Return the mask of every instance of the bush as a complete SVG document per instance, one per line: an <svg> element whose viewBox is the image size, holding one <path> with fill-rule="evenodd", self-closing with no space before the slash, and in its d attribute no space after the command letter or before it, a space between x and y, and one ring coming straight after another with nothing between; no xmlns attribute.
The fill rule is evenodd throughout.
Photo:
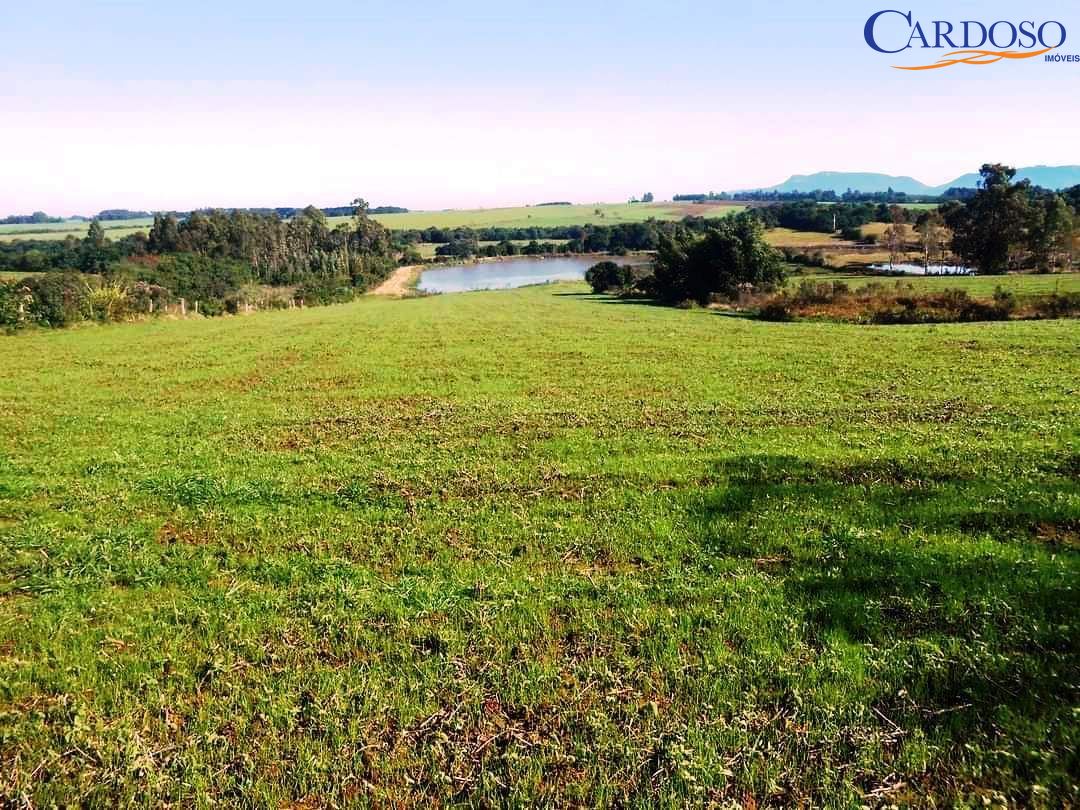
<svg viewBox="0 0 1080 810"><path fill-rule="evenodd" d="M912 285L899 283L890 288L875 282L853 291L845 283L806 280L793 292L785 292L771 297L758 307L758 316L765 320L782 321L800 317L821 317L848 322L886 324L944 323L1007 320L1017 307L1015 295L999 288L991 300L973 299L965 290L949 289L932 292L917 292Z"/></svg>
<svg viewBox="0 0 1080 810"><path fill-rule="evenodd" d="M612 290L619 290L629 288L634 282L634 276L632 268L626 265L621 266L611 261L602 261L593 266L585 273L585 280L591 287L594 293L602 293Z"/></svg>
<svg viewBox="0 0 1080 810"><path fill-rule="evenodd" d="M824 252L820 250L816 250L812 252L808 252L789 247L784 247L781 251L786 261L803 266L812 267L826 267L826 261Z"/></svg>
<svg viewBox="0 0 1080 810"><path fill-rule="evenodd" d="M999 285L995 289L993 299L996 307L1010 315L1016 309L1017 303L1016 295L1011 291L1004 288Z"/></svg>
<svg viewBox="0 0 1080 810"><path fill-rule="evenodd" d="M1010 310L996 303L974 300L965 290L953 289L936 293L900 295L893 300L871 301L870 321L880 324L908 324L991 321L1008 319Z"/></svg>
<svg viewBox="0 0 1080 810"><path fill-rule="evenodd" d="M132 283L129 289L129 299L131 311L136 314L152 314L164 311L167 306L171 301L171 294L166 288L142 281Z"/></svg>
<svg viewBox="0 0 1080 810"><path fill-rule="evenodd" d="M795 305L804 305L829 303L850 294L850 288L843 282L837 282L804 280L800 284L792 300Z"/></svg>
<svg viewBox="0 0 1080 810"><path fill-rule="evenodd" d="M1054 293L1034 301L1032 307L1035 317L1051 318L1080 317L1080 293Z"/></svg>
<svg viewBox="0 0 1080 810"><path fill-rule="evenodd" d="M90 318L103 322L120 321L131 315L133 310L128 288L121 281L98 285L88 285L87 300Z"/></svg>
<svg viewBox="0 0 1080 810"><path fill-rule="evenodd" d="M765 243L760 222L751 215L741 214L723 219L708 227L702 237L685 230L676 231L671 237L662 236L654 266L652 287L660 298L670 303L690 299L704 305L715 295L736 299L743 284L749 284L758 290L768 289L782 282L786 274L781 254Z"/></svg>
<svg viewBox="0 0 1080 810"><path fill-rule="evenodd" d="M14 281L12 282L0 282L0 327L10 331L21 328L30 322L30 309L33 303L33 297L29 287L22 281Z"/></svg>
<svg viewBox="0 0 1080 810"><path fill-rule="evenodd" d="M91 317L90 294L91 290L86 277L76 273L51 273L28 278L20 282L33 298L27 310L30 321L46 326L65 326Z"/></svg>
<svg viewBox="0 0 1080 810"><path fill-rule="evenodd" d="M793 320L793 316L789 302L787 298L783 296L776 296L766 301L758 310L758 317L763 320L775 322L787 322Z"/></svg>
<svg viewBox="0 0 1080 810"><path fill-rule="evenodd" d="M343 303L353 300L357 294L357 290L350 283L349 279L341 277L320 277L307 280L296 289L295 297L307 305Z"/></svg>

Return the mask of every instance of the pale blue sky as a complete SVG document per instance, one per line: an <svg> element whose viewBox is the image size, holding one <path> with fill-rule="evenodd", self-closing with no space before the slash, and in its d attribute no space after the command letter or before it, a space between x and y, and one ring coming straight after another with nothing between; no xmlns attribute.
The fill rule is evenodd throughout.
<svg viewBox="0 0 1080 810"><path fill-rule="evenodd" d="M991 159L1021 164L1078 162L1080 63L1049 65L1040 59L915 73L892 69L901 60L870 51L861 34L868 15L883 8L910 9L919 20L1061 20L1070 31L1063 53L1080 53L1080 6L1074 2L779 2L732 5L710 2L385 3L347 2L67 2L11 5L3 10L0 61L0 211L88 212L105 207L180 208L202 205L342 204L358 193L376 202L417 208L529 203L549 199L616 200L651 189L660 198L679 192L761 186L815 170L884 171L942 183Z"/></svg>

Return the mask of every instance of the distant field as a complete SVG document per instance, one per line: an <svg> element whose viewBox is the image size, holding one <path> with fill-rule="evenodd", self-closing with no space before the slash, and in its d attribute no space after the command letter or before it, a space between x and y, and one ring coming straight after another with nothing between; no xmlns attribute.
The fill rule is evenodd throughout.
<svg viewBox="0 0 1080 810"><path fill-rule="evenodd" d="M833 247L853 244L839 239L827 233L800 231L777 227L767 231L765 235L766 241L774 247L787 247L800 248L818 246L826 246Z"/></svg>
<svg viewBox="0 0 1080 810"><path fill-rule="evenodd" d="M976 296L989 296L999 287L1010 291L1019 296L1055 293L1080 293L1080 273L1046 274L1015 274L996 276L886 276L871 274L828 271L816 274L811 273L793 274L789 280L789 286L795 286L807 279L822 281L843 281L853 288L876 282L888 285L909 284L919 290L963 289Z"/></svg>
<svg viewBox="0 0 1080 810"><path fill-rule="evenodd" d="M0 241L10 242L23 239L30 240L62 240L70 236L82 239L86 234L89 226L88 222L68 220L62 223L31 224L23 225L0 225ZM153 219L138 219L110 222L101 222L107 237L111 239L119 239L136 232L147 232L153 223Z"/></svg>
<svg viewBox="0 0 1080 810"><path fill-rule="evenodd" d="M615 224L629 222L641 222L651 218L663 220L678 220L688 215L701 216L720 216L745 210L743 205L657 203L651 204L618 204L600 203L596 204L565 206L544 206L424 212L420 211L403 214L374 215L374 219L393 230L416 229L430 227L450 228L459 227L547 227L590 224ZM332 218L330 222L344 221L348 218Z"/></svg>
<svg viewBox="0 0 1080 810"><path fill-rule="evenodd" d="M600 203L568 206L531 206L471 210L417 211L404 214L379 214L372 217L393 231L434 227L444 228L467 227L547 227L592 224L613 224L644 221L648 219L677 220L689 215L714 217L742 211L746 206L735 204L681 204L677 203L625 204ZM0 241L14 241L20 239L45 240L61 240L69 236L84 237L89 223L69 220L62 223L0 226ZM151 218L102 223L109 238L118 239L136 232L147 232L153 223ZM328 220L332 227L348 222L351 217L332 217Z"/></svg>

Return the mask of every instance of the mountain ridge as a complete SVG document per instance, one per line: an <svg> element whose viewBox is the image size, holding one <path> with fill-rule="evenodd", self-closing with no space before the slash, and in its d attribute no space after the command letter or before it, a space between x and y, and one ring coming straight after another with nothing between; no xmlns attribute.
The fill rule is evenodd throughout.
<svg viewBox="0 0 1080 810"><path fill-rule="evenodd" d="M974 188L979 179L978 173L966 174L939 186L930 186L912 177L869 172L847 172L823 171L805 175L793 175L782 183L755 190L762 191L793 192L832 191L840 195L849 189L864 193L886 192L890 189L912 195L927 195L938 196L955 187ZM1016 180L1028 179L1035 185L1054 190L1058 190L1080 184L1080 165L1050 166L1041 165L1021 168L1017 170Z"/></svg>

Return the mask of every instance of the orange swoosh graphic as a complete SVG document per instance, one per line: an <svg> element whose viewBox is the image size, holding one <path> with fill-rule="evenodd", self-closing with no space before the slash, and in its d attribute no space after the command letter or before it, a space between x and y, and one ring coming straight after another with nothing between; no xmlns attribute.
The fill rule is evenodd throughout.
<svg viewBox="0 0 1080 810"><path fill-rule="evenodd" d="M1047 53L1055 48L1045 48L1047 49L1031 52L1005 51L975 50L961 50L948 53L936 63L928 65L916 66L892 66L896 69L914 71L938 69L958 64L979 65L987 65L996 63L1005 59L1026 59Z"/></svg>

